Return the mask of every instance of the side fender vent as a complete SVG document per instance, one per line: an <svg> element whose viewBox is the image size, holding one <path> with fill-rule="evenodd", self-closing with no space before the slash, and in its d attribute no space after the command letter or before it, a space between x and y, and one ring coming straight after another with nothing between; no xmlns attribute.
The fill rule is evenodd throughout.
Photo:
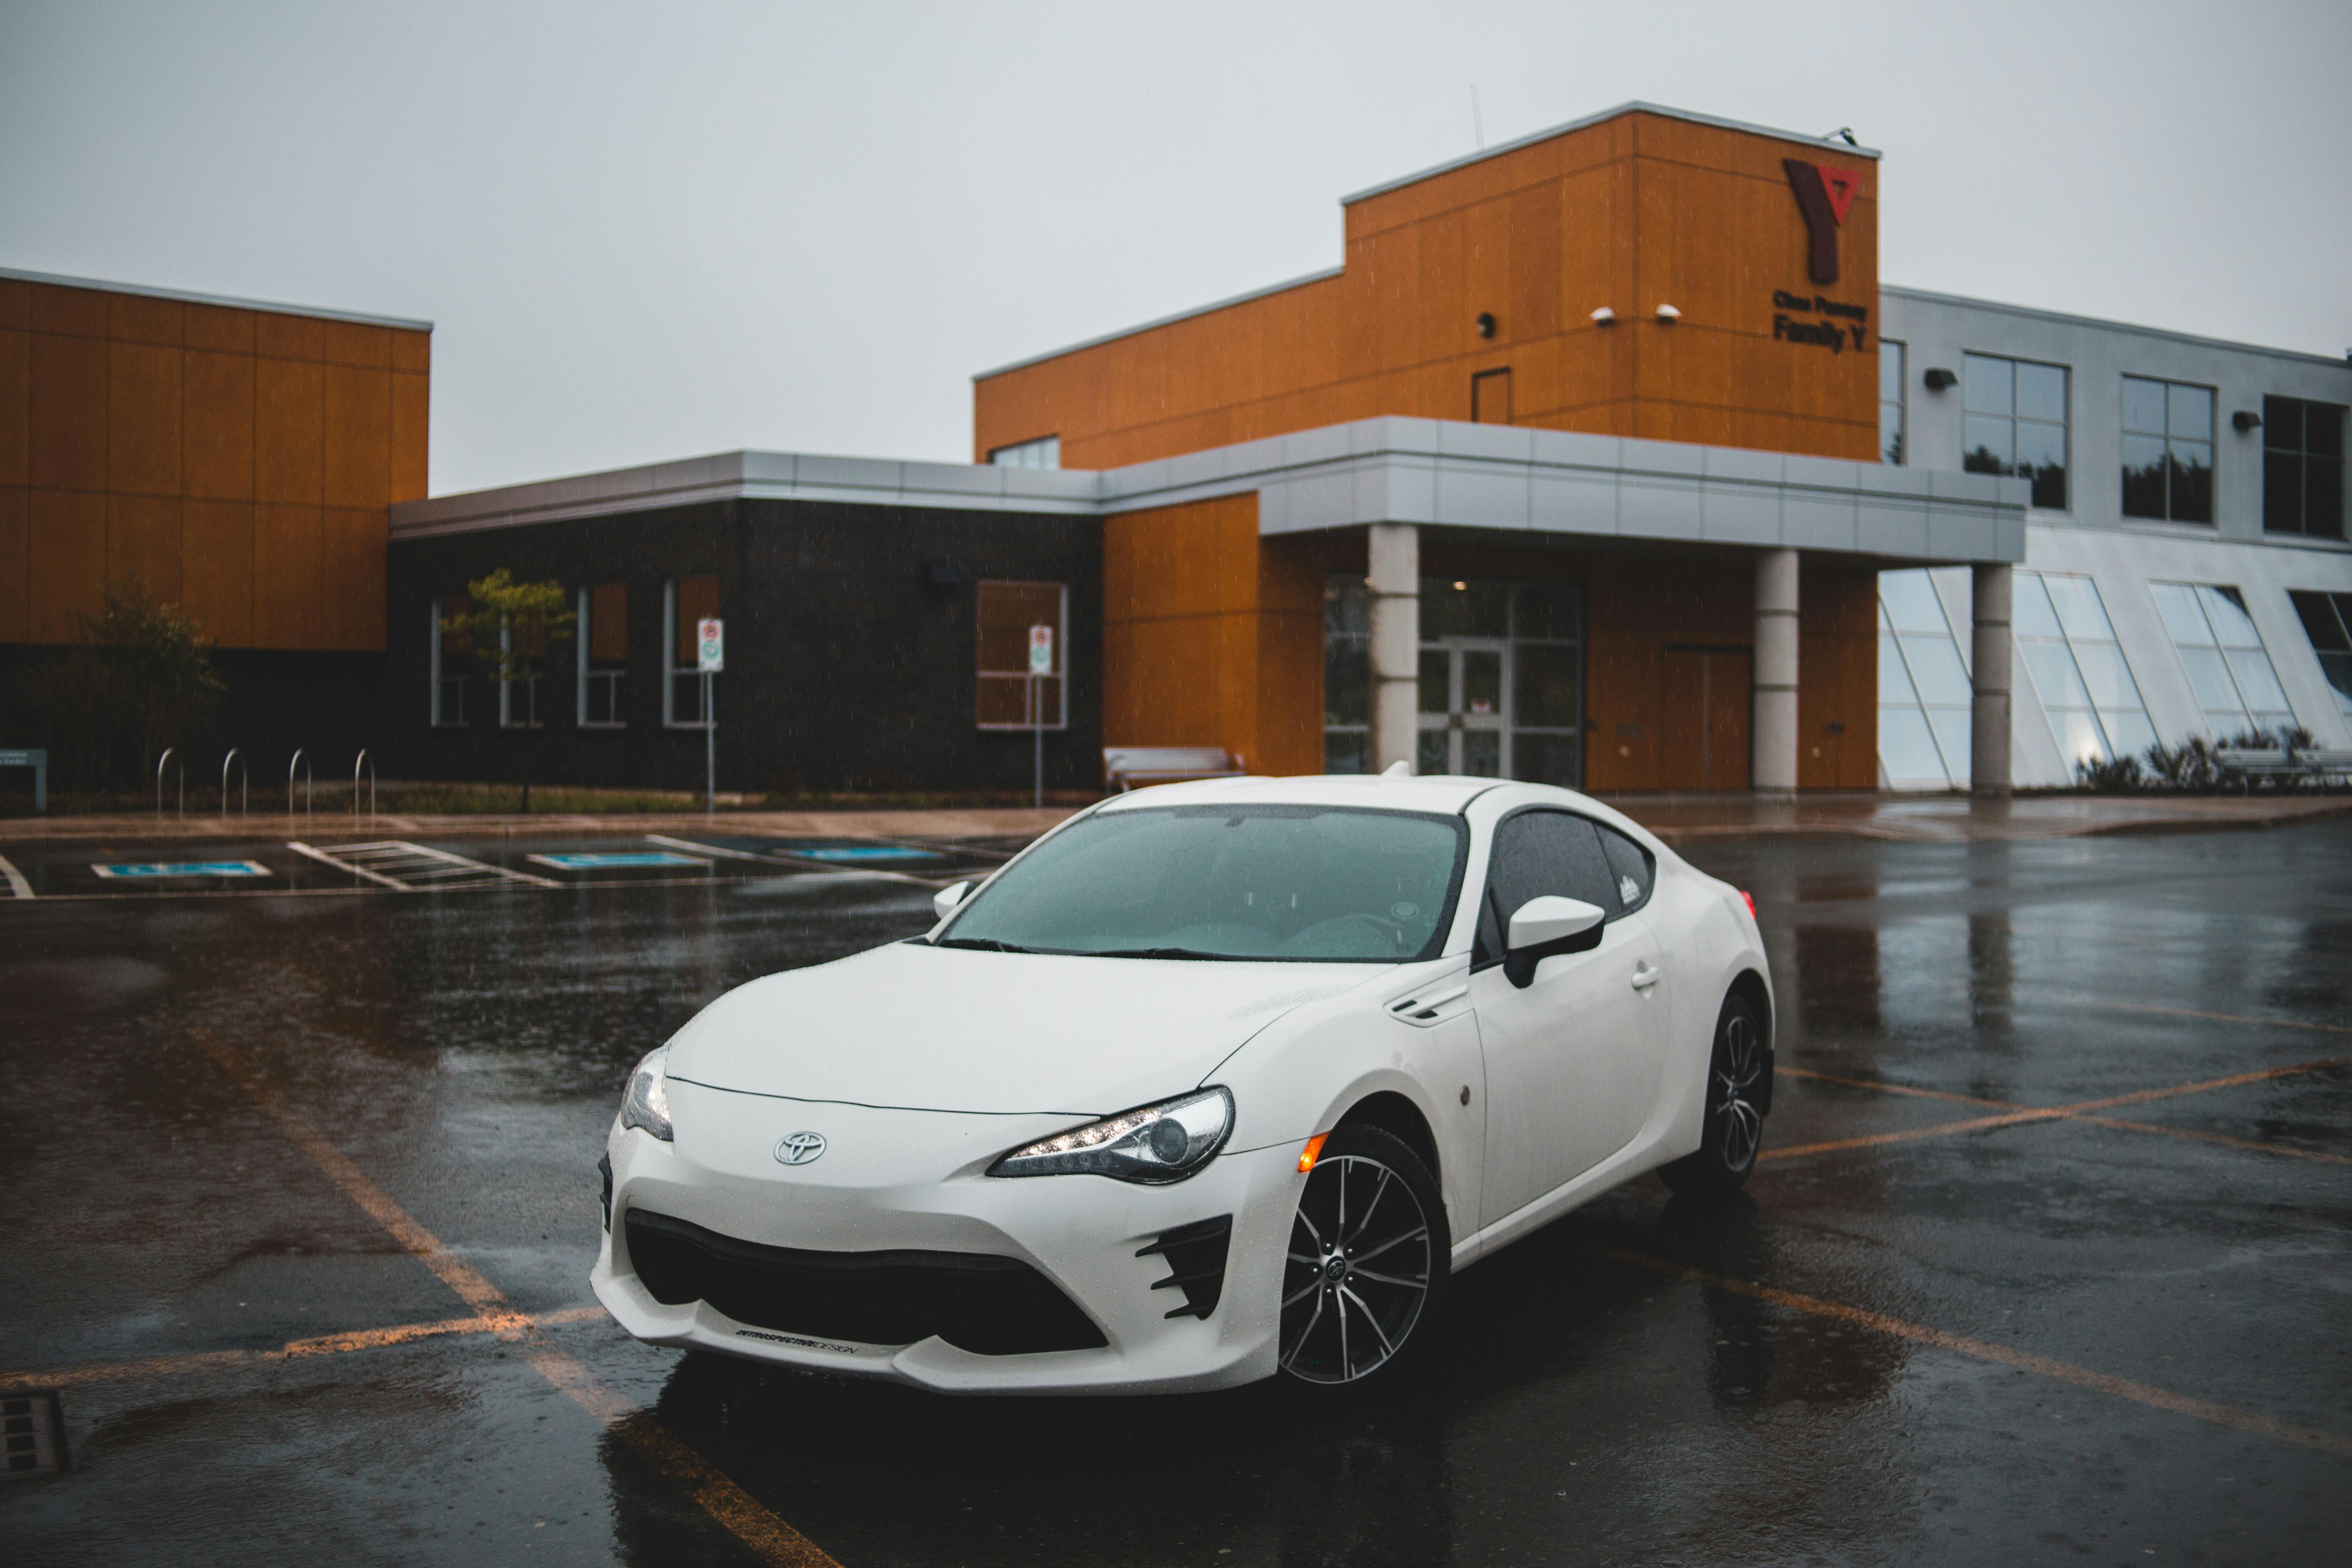
<svg viewBox="0 0 2352 1568"><path fill-rule="evenodd" d="M1169 1319L1189 1316L1207 1320L1218 1305L1225 1275L1233 1220L1227 1215L1170 1229L1136 1253L1138 1257L1164 1256L1172 1271L1170 1276L1153 1283L1152 1289L1181 1289L1186 1301L1163 1315Z"/></svg>

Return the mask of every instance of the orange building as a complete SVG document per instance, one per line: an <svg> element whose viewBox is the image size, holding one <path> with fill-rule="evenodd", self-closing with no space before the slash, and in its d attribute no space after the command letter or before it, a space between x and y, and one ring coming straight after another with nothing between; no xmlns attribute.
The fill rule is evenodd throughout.
<svg viewBox="0 0 2352 1568"><path fill-rule="evenodd" d="M1219 744L1276 773L1387 765L1538 778L1600 790L1875 787L1876 574L1884 565L1969 559L2003 572L2022 552L2022 496L1877 468L1880 428L1876 153L1636 103L1346 198L1344 262L1339 268L976 377L975 458L1141 473L1192 454L1261 452L1268 485L1301 478L1275 450L1312 432L1379 426L1385 485L1401 496L1423 468L1454 500L1267 515L1267 487L1217 482L1215 497L1109 510L1105 528L1104 738L1108 744ZM1980 524L1929 541L1928 513ZM1464 425L1514 426L1502 439L1445 433Z"/></svg>
<svg viewBox="0 0 2352 1568"><path fill-rule="evenodd" d="M184 605L218 643L230 688L229 731L242 741L311 745L362 734L380 682L389 507L425 495L431 324L0 269L0 646L66 642L109 583L143 582L158 600Z"/></svg>

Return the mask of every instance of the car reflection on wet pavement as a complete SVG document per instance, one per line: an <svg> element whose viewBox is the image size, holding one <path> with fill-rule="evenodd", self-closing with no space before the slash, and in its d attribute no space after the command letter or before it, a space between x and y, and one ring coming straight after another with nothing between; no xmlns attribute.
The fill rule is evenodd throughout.
<svg viewBox="0 0 2352 1568"><path fill-rule="evenodd" d="M61 1390L71 1468L0 1486L0 1541L10 1562L822 1563L857 1564L2339 1561L2352 1514L2352 1363L2344 1355L2352 1170L2352 823L2252 833L1961 844L1713 839L1691 858L1755 892L1780 987L1781 1079L1757 1178L1735 1204L1689 1204L1644 1178L1463 1275L1443 1351L1415 1386L1326 1405L1277 1386L1162 1400L951 1400L639 1346L588 1305L600 1142L634 1059L728 986L925 929L932 884L982 856L874 865L750 840L672 849L713 866L570 864L610 840L446 848L547 880L417 897L65 897L0 907L0 1058L10 1085L0 1384Z"/></svg>

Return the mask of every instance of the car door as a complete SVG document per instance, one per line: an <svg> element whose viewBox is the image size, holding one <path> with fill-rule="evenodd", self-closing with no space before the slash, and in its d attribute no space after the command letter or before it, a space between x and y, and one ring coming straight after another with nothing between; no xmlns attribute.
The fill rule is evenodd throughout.
<svg viewBox="0 0 2352 1568"><path fill-rule="evenodd" d="M1658 942L1638 914L1628 915L1597 830L1591 821L1569 812L1532 806L1506 817L1496 826L1473 963L1470 996L1478 1022L1487 1079L1486 1152L1482 1224L1492 1224L1591 1168L1631 1140L1649 1109L1640 1091L1643 1066L1656 1059L1664 1045ZM1514 984L1501 960L1509 915L1531 898L1559 894L1593 903L1610 915L1594 949L1545 957L1524 989Z"/></svg>

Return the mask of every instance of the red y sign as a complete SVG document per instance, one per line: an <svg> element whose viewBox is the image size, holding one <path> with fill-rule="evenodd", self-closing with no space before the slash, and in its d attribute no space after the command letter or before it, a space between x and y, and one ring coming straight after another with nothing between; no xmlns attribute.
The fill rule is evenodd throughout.
<svg viewBox="0 0 2352 1568"><path fill-rule="evenodd" d="M1814 282L1827 284L1839 281L1837 235L1858 189L1861 178L1855 172L1785 158L1782 165L1806 219L1810 234L1810 276Z"/></svg>

